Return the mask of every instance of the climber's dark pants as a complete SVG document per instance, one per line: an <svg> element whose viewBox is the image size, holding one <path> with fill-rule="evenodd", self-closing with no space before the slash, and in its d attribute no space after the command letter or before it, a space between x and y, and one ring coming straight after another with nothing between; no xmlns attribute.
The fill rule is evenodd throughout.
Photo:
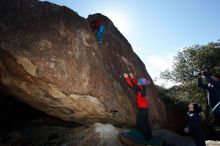
<svg viewBox="0 0 220 146"><path fill-rule="evenodd" d="M149 140L153 138L151 129L150 124L148 118L149 113L149 109L148 108L144 109L138 108L137 117L136 116L137 129L142 132L145 137L145 140Z"/></svg>

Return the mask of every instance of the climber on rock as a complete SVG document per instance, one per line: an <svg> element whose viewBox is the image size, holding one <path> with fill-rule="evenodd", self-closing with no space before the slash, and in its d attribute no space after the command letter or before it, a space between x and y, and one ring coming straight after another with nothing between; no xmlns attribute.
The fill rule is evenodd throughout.
<svg viewBox="0 0 220 146"><path fill-rule="evenodd" d="M134 89L136 93L136 103L138 110L137 114L136 115L136 119L137 129L143 134L146 141L149 141L153 139L152 133L148 117L149 113L149 102L146 95L146 86L150 84L150 81L145 78L141 78L137 81L134 77L132 73L130 73L130 78L129 75L126 73L124 73L124 77L126 81L130 88Z"/></svg>
<svg viewBox="0 0 220 146"><path fill-rule="evenodd" d="M212 109L212 113L219 119L220 119L220 75L219 73L215 73L212 75L208 72L206 71L204 71L198 74L198 86L202 88L207 90L208 92L208 97L207 95L208 101L208 103L211 109ZM202 75L204 75L208 82L209 83L204 83L202 79Z"/></svg>
<svg viewBox="0 0 220 146"><path fill-rule="evenodd" d="M103 34L106 29L106 25L102 22L99 20L93 20L91 21L90 22L90 27L91 27L93 32L97 31L96 32L97 38L98 39L98 43L102 43L103 41Z"/></svg>
<svg viewBox="0 0 220 146"><path fill-rule="evenodd" d="M190 105L189 103L189 110L187 114L187 125L184 130L185 132L190 134L195 140L196 144L196 146L205 146L206 144L205 145L205 140L203 131L201 127L201 118L199 114L202 110L201 106L199 106L199 105L195 103L191 103Z"/></svg>

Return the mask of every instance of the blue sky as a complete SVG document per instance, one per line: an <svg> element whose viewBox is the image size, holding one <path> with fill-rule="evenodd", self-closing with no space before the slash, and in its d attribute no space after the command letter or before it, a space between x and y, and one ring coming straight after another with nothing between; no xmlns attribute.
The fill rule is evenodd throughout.
<svg viewBox="0 0 220 146"><path fill-rule="evenodd" d="M206 44L212 41L217 41L220 37L220 0L49 0L50 2L69 7L81 16L87 18L88 14L101 13L110 18L116 26L131 44L134 50L145 64L147 70L153 79L159 76L160 72L172 67L172 60L179 50L185 47L188 47L197 44ZM163 83L163 80L157 80L157 83Z"/></svg>

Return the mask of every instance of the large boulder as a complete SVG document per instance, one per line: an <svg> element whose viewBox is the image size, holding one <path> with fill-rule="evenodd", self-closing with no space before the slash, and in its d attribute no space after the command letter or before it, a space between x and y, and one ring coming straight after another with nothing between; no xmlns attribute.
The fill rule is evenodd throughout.
<svg viewBox="0 0 220 146"><path fill-rule="evenodd" d="M145 68L144 64L133 51L131 46L125 38L108 18L100 14L93 15L89 16L88 20L81 17L75 12L64 6L60 6L46 2L42 2L35 0L0 0L0 7L0 92L14 97L18 100L46 113L66 121L75 121L87 125L97 122L109 123L121 125L135 125L135 112L134 95L125 82L122 76L124 72L132 72L138 77L143 76L149 78L152 83L147 90L150 101L150 119L154 128L159 128L165 126L166 122L166 111L163 103L157 98L155 88L151 79ZM99 18L105 22L107 26L104 36L104 43L99 45L94 34L89 27L89 20Z"/></svg>
<svg viewBox="0 0 220 146"><path fill-rule="evenodd" d="M196 146L195 141L191 138L187 136L181 136L178 134L172 131L165 129L159 129L161 130L157 130L153 131L153 135L158 136L159 136L164 140L164 144L162 145L167 146Z"/></svg>
<svg viewBox="0 0 220 146"><path fill-rule="evenodd" d="M118 139L118 134L121 132L127 131L130 129L124 129L116 127L110 124L106 124L98 123L93 124L89 127L80 126L78 127L68 127L61 125L56 125L47 123L47 124L43 126L41 125L29 126L22 129L16 130L9 133L2 138L0 136L0 145L10 145L23 146L30 145L37 146L42 145L55 146L53 145L60 146L116 146L126 146ZM164 129L160 130L153 130L153 137L161 137L163 140L163 146L196 146L196 145L193 139L189 137L179 135L171 131ZM220 142L208 141L207 144L209 146L217 146Z"/></svg>
<svg viewBox="0 0 220 146"><path fill-rule="evenodd" d="M120 129L118 129L112 125L111 124L107 124L95 123L89 128L84 132L87 134L83 135L83 136L79 142L79 146L113 146L123 146L119 140L118 137L119 132L120 134Z"/></svg>
<svg viewBox="0 0 220 146"><path fill-rule="evenodd" d="M219 141L210 140L206 141L206 146L219 146L220 145L220 141Z"/></svg>
<svg viewBox="0 0 220 146"><path fill-rule="evenodd" d="M100 146L98 145L105 146L122 146L125 144L120 143L120 142L118 138L118 134L123 131L128 131L128 129L124 130L117 128L110 124L106 124L96 123L86 130L85 131L86 134L81 137L79 141L79 146ZM176 133L166 129L162 129L160 130L154 130L152 133L154 137L160 137L163 142L163 146L196 146L196 145L193 139L189 137L185 136L181 136Z"/></svg>

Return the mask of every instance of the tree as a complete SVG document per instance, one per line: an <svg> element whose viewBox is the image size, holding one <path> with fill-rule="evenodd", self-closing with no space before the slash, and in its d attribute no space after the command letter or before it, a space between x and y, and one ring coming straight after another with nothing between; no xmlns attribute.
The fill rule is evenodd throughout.
<svg viewBox="0 0 220 146"><path fill-rule="evenodd" d="M210 43L207 45L197 45L183 49L183 51L178 52L178 55L174 57L173 71L167 70L166 71L161 73L161 77L165 79L166 79L181 83L188 83L192 82L192 80L196 78L194 74L194 72L199 72L205 70L211 71L211 72L215 70L215 68L220 66L220 41L215 42L217 43Z"/></svg>
<svg viewBox="0 0 220 146"><path fill-rule="evenodd" d="M158 92L166 104L166 108L171 109L171 112L177 108L184 110L184 109L188 110L187 105L191 102L196 102L203 106L203 113L204 123L209 130L216 121L210 113L209 107L207 106L206 91L198 88L197 83L195 79L197 78L195 72L199 73L201 71L207 70L213 72L220 71L220 39L218 41L214 43L210 43L206 45L196 45L186 48L181 51L174 57L173 64L173 70L167 70L161 73L161 78L173 81L179 83L179 86L175 86L167 90L161 87L157 87ZM167 106L171 104L173 106Z"/></svg>
<svg viewBox="0 0 220 146"><path fill-rule="evenodd" d="M204 109L206 109L207 102L206 98L204 98L206 95L205 91L197 87L196 76L193 72L198 72L206 70L213 72L218 68L220 67L220 40L216 41L218 42L213 43L213 42L206 45L196 45L191 47L185 48L177 54L174 58L173 66L173 70L165 70L167 71L161 73L162 78L180 83L180 85L176 91L174 92L169 92L172 94L168 95L172 98L174 98L179 102L197 102L203 105ZM207 111L205 115L208 115Z"/></svg>

